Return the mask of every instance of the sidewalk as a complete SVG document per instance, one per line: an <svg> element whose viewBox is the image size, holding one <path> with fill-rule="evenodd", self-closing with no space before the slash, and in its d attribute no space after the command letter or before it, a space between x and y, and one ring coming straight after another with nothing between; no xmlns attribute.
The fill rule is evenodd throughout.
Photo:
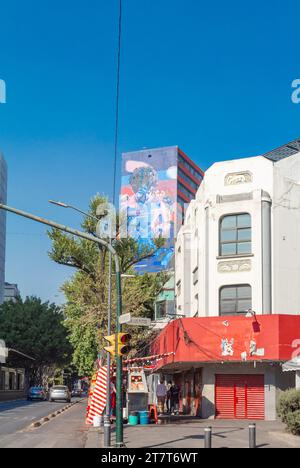
<svg viewBox="0 0 300 468"><path fill-rule="evenodd" d="M190 421L185 420L181 422L160 425L138 426L124 426L124 441L127 448L149 448L154 449L159 448L163 450L170 448L188 448L199 449L204 448L204 428L210 426L213 428L213 438L212 442L213 448L248 448L249 444L248 433L249 421L199 420L191 419ZM279 422L273 422L257 421L257 448L300 448L300 437L296 437L289 434L285 431L285 426ZM102 448L103 434L103 430L91 428L88 433L86 448ZM112 437L112 446L114 446L115 440L115 433L113 428Z"/></svg>

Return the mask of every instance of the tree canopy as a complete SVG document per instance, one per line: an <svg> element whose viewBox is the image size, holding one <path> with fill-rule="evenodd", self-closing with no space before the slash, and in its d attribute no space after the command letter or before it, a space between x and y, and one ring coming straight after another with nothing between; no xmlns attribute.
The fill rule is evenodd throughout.
<svg viewBox="0 0 300 468"><path fill-rule="evenodd" d="M12 301L6 302L0 306L0 338L6 342L6 346L16 350L34 358L35 362L14 353L9 353L9 362L18 367L26 368L29 372L31 380L35 384L42 384L48 379L50 375L54 375L57 368L65 366L69 364L72 353L72 348L67 336L67 331L63 324L64 317L61 309L53 304L43 303L38 297L30 297L23 301L20 297L16 303Z"/></svg>
<svg viewBox="0 0 300 468"><path fill-rule="evenodd" d="M103 349L104 343L103 337L107 334L108 286L108 254L106 250L91 242L73 237L56 230L50 230L49 235L52 241L52 249L49 254L51 259L58 263L76 269L73 275L61 288L66 297L66 303L64 308L65 320L65 325L69 332L70 340L74 349L73 362L80 375L91 374L97 354ZM141 247L133 238L119 239L117 234L117 239L112 242L120 258L121 272L136 276L122 278L123 294L123 313L130 312L135 316L153 317L154 301L167 279L167 275L163 273L156 274L136 275L133 266L140 261L152 256L158 249L164 245L164 239L155 239L153 247L145 246ZM143 345L148 334L148 330L137 328L129 330L133 337L132 343L136 351ZM107 198L97 195L91 200L88 213L95 217L98 205L107 202ZM83 220L82 229L86 232L95 234L97 221L91 217L87 217ZM113 327L115 324L116 299L115 294L115 278L113 274L113 292L112 303Z"/></svg>

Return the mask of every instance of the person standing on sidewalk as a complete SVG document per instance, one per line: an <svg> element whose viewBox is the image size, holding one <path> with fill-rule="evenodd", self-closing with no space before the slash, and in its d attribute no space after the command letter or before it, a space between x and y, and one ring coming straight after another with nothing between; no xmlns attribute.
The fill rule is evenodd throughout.
<svg viewBox="0 0 300 468"><path fill-rule="evenodd" d="M164 412L165 404L167 393L167 388L165 384L163 379L161 379L160 382L157 387L156 393L158 404L158 412L159 414L163 414Z"/></svg>
<svg viewBox="0 0 300 468"><path fill-rule="evenodd" d="M179 415L179 405L180 393L180 389L178 385L174 382L173 383L170 389L171 399L171 414L174 415Z"/></svg>
<svg viewBox="0 0 300 468"><path fill-rule="evenodd" d="M167 409L167 413L170 414L171 412L171 392L172 382L168 382L167 387L166 403Z"/></svg>

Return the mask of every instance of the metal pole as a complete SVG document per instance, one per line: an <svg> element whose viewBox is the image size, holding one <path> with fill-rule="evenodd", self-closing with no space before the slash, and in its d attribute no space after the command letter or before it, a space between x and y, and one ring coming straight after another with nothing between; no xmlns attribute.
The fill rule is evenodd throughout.
<svg viewBox="0 0 300 468"><path fill-rule="evenodd" d="M211 449L212 447L212 427L208 427L204 429L205 437L205 448L207 449Z"/></svg>
<svg viewBox="0 0 300 468"><path fill-rule="evenodd" d="M256 424L253 424L249 425L249 448L251 449L256 448Z"/></svg>
<svg viewBox="0 0 300 468"><path fill-rule="evenodd" d="M123 439L123 383L123 360L122 356L117 355L116 358L117 369L116 388L116 447L120 448L124 446ZM121 278L121 274L120 270L116 272L116 278L117 298L118 296L117 305L117 333L122 332L122 326L119 319L122 312L122 293Z"/></svg>
<svg viewBox="0 0 300 468"><path fill-rule="evenodd" d="M111 369L111 356L109 352L107 352L107 388L106 409L106 413L104 417L104 447L107 448L111 446L111 424L110 420L111 412L110 387ZM108 318L107 333L109 337L111 334L111 312L112 290L111 292L112 286L112 256L109 252L109 268L108 291Z"/></svg>
<svg viewBox="0 0 300 468"><path fill-rule="evenodd" d="M121 332L122 328L119 319L122 313L122 296L121 281L120 262L117 253L111 244L101 238L83 232L44 218L36 216L18 209L2 204L0 204L0 209L10 212L62 231L75 236L94 242L103 246L111 253L114 258L115 263L116 279L117 307L117 333ZM117 399L116 422L116 432L117 436L116 441L117 447L123 447L123 416L122 393L122 382L123 378L122 357L118 356L117 359Z"/></svg>

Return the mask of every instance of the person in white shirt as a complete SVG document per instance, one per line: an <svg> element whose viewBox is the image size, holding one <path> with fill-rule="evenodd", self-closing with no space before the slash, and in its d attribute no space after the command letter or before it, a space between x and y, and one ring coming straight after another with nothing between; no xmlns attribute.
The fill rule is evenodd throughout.
<svg viewBox="0 0 300 468"><path fill-rule="evenodd" d="M161 379L160 382L157 387L156 392L157 399L158 403L158 412L159 414L163 414L164 412L165 404L167 393L167 388L165 384L163 379Z"/></svg>

